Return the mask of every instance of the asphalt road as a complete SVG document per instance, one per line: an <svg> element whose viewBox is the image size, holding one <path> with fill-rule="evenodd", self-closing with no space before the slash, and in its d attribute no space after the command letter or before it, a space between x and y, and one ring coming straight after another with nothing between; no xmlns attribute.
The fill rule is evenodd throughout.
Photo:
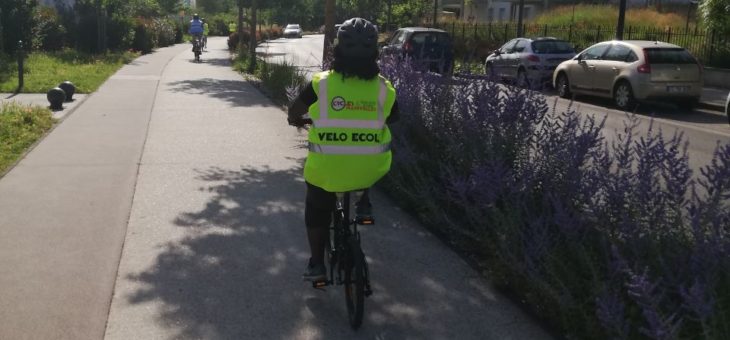
<svg viewBox="0 0 730 340"><path fill-rule="evenodd" d="M722 112L703 109L696 109L691 113L681 110L670 104L654 103L643 103L636 109L636 116L641 122L638 131L642 133L647 131L653 118L653 126L655 130L660 129L665 135L670 136L676 132L683 133L685 138L689 143L689 159L691 167L698 174L698 169L709 163L718 143L726 144L730 142L730 128L727 118ZM317 71L321 62L323 35L311 35L298 39L277 39L261 45L257 51L263 56L274 62L286 61L300 67L305 73L310 74ZM544 95L551 109L555 108L556 112L564 112L570 107L585 115L591 115L599 119L606 118L604 136L608 142L615 140L617 131L623 131L624 125L627 120L627 113L613 109L610 100L598 99L586 96L578 96L574 102L557 97L553 91L546 91Z"/></svg>

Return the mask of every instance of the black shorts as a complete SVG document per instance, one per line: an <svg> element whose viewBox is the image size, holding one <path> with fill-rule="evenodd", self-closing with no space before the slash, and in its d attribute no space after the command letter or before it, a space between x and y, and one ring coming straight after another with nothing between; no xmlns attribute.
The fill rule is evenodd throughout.
<svg viewBox="0 0 730 340"><path fill-rule="evenodd" d="M305 223L308 228L328 228L332 219L332 214L336 207L337 198L335 193L327 191L321 188L306 182L307 187L305 203ZM368 190L365 190L365 192L360 200L369 203L369 197Z"/></svg>

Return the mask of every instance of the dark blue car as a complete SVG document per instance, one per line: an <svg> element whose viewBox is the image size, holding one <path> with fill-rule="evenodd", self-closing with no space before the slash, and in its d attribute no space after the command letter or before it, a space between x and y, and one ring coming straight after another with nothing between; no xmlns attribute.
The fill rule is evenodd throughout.
<svg viewBox="0 0 730 340"><path fill-rule="evenodd" d="M419 66L433 72L443 73L451 73L453 66L453 45L452 40L448 32L438 29L418 27L399 28L381 49L381 56L395 56L405 58L409 58Z"/></svg>

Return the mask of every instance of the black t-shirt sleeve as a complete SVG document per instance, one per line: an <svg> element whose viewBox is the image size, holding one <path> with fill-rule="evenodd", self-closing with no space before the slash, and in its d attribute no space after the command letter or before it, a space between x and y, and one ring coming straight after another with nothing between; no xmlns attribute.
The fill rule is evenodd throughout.
<svg viewBox="0 0 730 340"><path fill-rule="evenodd" d="M291 104L288 109L288 117L289 121L294 121L300 119L304 114L308 113L309 107L317 101L317 96L310 81L299 94L296 98Z"/></svg>
<svg viewBox="0 0 730 340"><path fill-rule="evenodd" d="M387 125L388 124L392 124L396 122L400 119L400 113L397 100L396 100L392 106L390 114L386 120Z"/></svg>

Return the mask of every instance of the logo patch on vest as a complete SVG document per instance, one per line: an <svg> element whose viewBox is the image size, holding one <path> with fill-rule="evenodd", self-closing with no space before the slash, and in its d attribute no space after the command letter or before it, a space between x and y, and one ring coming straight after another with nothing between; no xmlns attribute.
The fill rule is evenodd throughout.
<svg viewBox="0 0 730 340"><path fill-rule="evenodd" d="M331 104L332 109L336 111L340 111L345 108L347 104L346 100L342 97L340 96L336 96L338 97L333 98Z"/></svg>

